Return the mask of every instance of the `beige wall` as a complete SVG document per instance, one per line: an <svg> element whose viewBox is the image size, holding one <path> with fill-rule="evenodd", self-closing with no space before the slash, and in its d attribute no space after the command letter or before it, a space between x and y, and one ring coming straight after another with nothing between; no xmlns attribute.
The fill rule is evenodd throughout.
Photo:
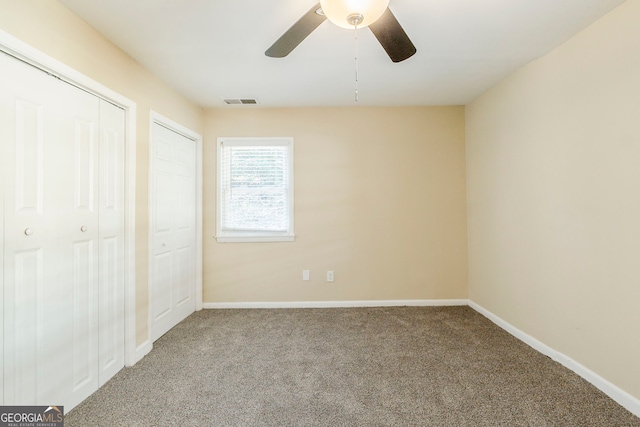
<svg viewBox="0 0 640 427"><path fill-rule="evenodd" d="M79 18L57 2L52 0L0 0L0 29L27 43L137 103L137 140L136 231L137 333L137 340L140 345L147 337L148 253L148 181L149 113L152 109L197 132L202 133L202 110L178 94L123 52L109 42Z"/></svg>
<svg viewBox="0 0 640 427"><path fill-rule="evenodd" d="M204 254L204 302L253 302L430 299L467 298L464 112L462 107L418 108L214 109L205 113L204 194ZM216 243L215 238L215 220L216 140L217 136L293 136L295 143L295 243ZM335 270L335 283L325 283L326 270ZM311 281L302 282L302 269L311 269Z"/></svg>
<svg viewBox="0 0 640 427"><path fill-rule="evenodd" d="M469 294L471 299L520 329L585 366L640 399L640 338L640 110L640 1L628 1L551 53L523 68L470 104L466 108L469 251Z"/></svg>

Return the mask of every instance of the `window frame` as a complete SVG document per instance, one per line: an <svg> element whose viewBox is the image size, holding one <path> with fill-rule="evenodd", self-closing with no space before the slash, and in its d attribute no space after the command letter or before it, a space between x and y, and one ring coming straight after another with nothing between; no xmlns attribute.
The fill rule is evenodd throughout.
<svg viewBox="0 0 640 427"><path fill-rule="evenodd" d="M217 137L216 177L216 241L220 243L241 242L251 243L264 242L284 242L295 241L294 227L294 142L293 137ZM287 147L287 165L288 171L287 206L289 222L288 230L284 231L236 230L223 230L222 226L223 196L222 186L224 181L222 175L223 168L221 164L222 158L223 143L235 146L278 147Z"/></svg>

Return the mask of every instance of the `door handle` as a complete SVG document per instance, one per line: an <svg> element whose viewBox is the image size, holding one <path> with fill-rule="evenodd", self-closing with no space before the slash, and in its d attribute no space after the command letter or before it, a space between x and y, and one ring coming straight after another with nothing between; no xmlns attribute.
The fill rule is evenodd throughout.
<svg viewBox="0 0 640 427"><path fill-rule="evenodd" d="M86 232L87 231L87 227L85 227L84 225L80 227L80 231L82 232Z"/></svg>
<svg viewBox="0 0 640 427"><path fill-rule="evenodd" d="M33 234L33 230L31 228L27 228L24 230L24 234L27 236L31 236Z"/></svg>

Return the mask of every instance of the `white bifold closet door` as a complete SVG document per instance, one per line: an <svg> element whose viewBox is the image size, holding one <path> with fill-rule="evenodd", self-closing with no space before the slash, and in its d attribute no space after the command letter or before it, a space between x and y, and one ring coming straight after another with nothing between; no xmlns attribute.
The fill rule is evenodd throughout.
<svg viewBox="0 0 640 427"><path fill-rule="evenodd" d="M124 111L97 97L12 58L0 52L0 141L4 208L3 261L3 398L5 405L65 405L68 411L124 367Z"/></svg>
<svg viewBox="0 0 640 427"><path fill-rule="evenodd" d="M151 298L152 336L155 341L174 326L195 311L196 255L196 142L155 122L152 129L151 212L150 276Z"/></svg>

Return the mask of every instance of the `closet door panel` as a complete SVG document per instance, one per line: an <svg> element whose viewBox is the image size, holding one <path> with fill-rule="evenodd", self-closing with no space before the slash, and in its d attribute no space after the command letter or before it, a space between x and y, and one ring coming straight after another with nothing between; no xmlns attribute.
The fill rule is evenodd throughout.
<svg viewBox="0 0 640 427"><path fill-rule="evenodd" d="M183 318L193 312L194 300L193 290L195 286L195 239L196 195L195 191L196 185L195 167L196 151L196 143L184 137L175 140L175 152L176 158L174 169L176 186L175 223L174 235L175 243L174 260L176 273L173 292L174 306Z"/></svg>
<svg viewBox="0 0 640 427"><path fill-rule="evenodd" d="M123 110L101 99L100 104L100 133L99 202L100 225L99 230L100 253L99 276L100 309L99 330L99 385L103 384L124 367L124 199L124 145L125 119Z"/></svg>
<svg viewBox="0 0 640 427"><path fill-rule="evenodd" d="M5 358L5 362L16 366L11 372L5 373L5 384L7 388L7 404L17 404L17 402L35 402L36 397L33 391L38 389L38 373L42 370L38 363L38 354L42 349L40 344L42 333L37 320L40 315L42 303L33 305L32 301L37 301L43 287L42 248L33 248L14 252L12 265L7 265L7 272L13 276L7 280L12 281L15 285L5 292L6 313L9 317L6 323L5 338L8 352ZM13 310L12 306L25 305L22 310Z"/></svg>
<svg viewBox="0 0 640 427"><path fill-rule="evenodd" d="M181 278L175 281L173 292L174 294L174 303L176 307L180 308L182 305L190 303L192 297L194 284L192 280L189 280L194 267L193 247L188 244L182 247L177 247L174 254L174 259L176 274L176 278Z"/></svg>
<svg viewBox="0 0 640 427"><path fill-rule="evenodd" d="M56 222L59 229L58 247L64 258L62 276L57 287L63 286L66 300L60 302L61 306L67 304L69 315L63 317L68 333L67 363L69 371L65 373L66 389L70 393L67 402L72 406L80 402L99 387L98 357L99 299L98 283L99 265L99 236L98 181L97 174L99 167L99 98L64 83L64 97L59 97L60 121L66 143L59 143L67 149L58 151L59 157L52 164L69 172L57 171L60 189L55 203L61 203L60 211L65 213Z"/></svg>
<svg viewBox="0 0 640 427"><path fill-rule="evenodd" d="M98 215L96 207L97 131L99 104L97 98L35 69L0 54L0 66L2 70L1 105L11 106L7 137L2 142L5 156L3 165L5 186L4 281L4 403L19 405L61 403L72 406L97 388L97 339L93 331L97 330L97 258Z"/></svg>
<svg viewBox="0 0 640 427"><path fill-rule="evenodd" d="M155 122L152 126L152 148L150 223L150 276L152 325L152 336L154 341L190 314L195 311L195 295L196 265L195 260L196 242L196 142Z"/></svg>
<svg viewBox="0 0 640 427"><path fill-rule="evenodd" d="M42 215L43 211L43 143L44 139L43 132L43 116L44 104L31 102L24 99L15 98L15 144L14 149L15 169L14 175L15 183L15 210L21 213L32 213Z"/></svg>
<svg viewBox="0 0 640 427"><path fill-rule="evenodd" d="M47 323L51 307L59 303L60 297L48 284L57 282L62 257L57 248L57 236L52 218L59 214L55 200L47 190L56 186L56 181L48 183L45 160L50 153L45 129L52 127L51 133L59 134L54 117L55 96L47 89L46 77L39 76L37 71L17 64L0 54L0 63L4 75L8 74L8 78L0 79L0 103L5 113L2 145L3 149L4 207L4 296L3 300L4 370L4 404L36 404L40 397L46 395L48 387L44 380L50 364L41 355L59 345L58 338L64 338L65 331L56 330L56 319ZM22 88L15 84L23 76L35 79L33 84ZM54 371L49 378L59 385L58 373Z"/></svg>
<svg viewBox="0 0 640 427"><path fill-rule="evenodd" d="M92 288L95 274L94 269L94 241L90 240L77 241L73 243L73 276L71 297L73 301L72 306L72 330L73 356L72 360L73 386L74 391L81 389L95 380L95 371L96 357L94 333L93 329L95 322L91 321L94 315L96 295Z"/></svg>

